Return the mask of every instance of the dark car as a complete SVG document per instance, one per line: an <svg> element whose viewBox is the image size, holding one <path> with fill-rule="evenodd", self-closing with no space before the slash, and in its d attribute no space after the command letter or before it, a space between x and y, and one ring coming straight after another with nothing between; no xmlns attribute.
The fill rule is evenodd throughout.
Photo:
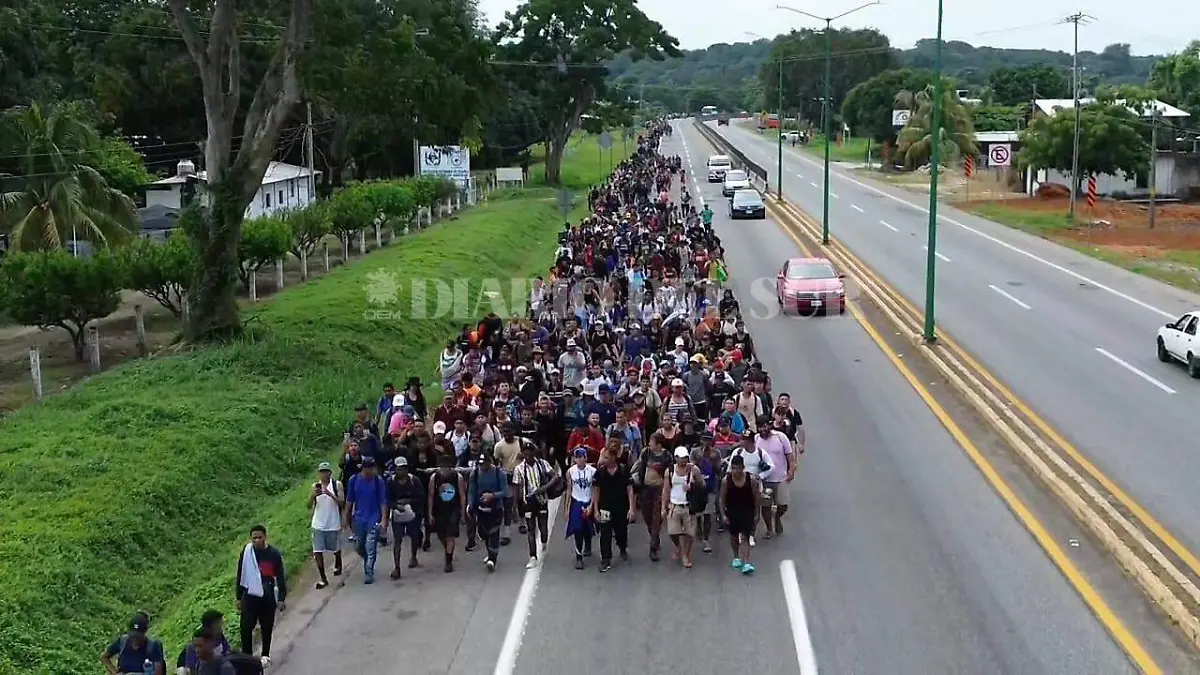
<svg viewBox="0 0 1200 675"><path fill-rule="evenodd" d="M718 118L717 122L718 126L728 126L730 119L729 115L725 114L721 114Z"/></svg>
<svg viewBox="0 0 1200 675"><path fill-rule="evenodd" d="M765 204L762 197L756 189L742 189L736 191L729 203L729 217L734 220L742 218L765 219L766 215Z"/></svg>

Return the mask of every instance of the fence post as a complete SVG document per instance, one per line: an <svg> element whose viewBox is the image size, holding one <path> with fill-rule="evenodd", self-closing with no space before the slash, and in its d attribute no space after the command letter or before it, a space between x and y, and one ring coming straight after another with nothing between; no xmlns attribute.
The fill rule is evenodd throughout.
<svg viewBox="0 0 1200 675"><path fill-rule="evenodd" d="M330 257L328 243L323 241L323 252L324 268L325 272L329 272L331 267L330 262Z"/></svg>
<svg viewBox="0 0 1200 675"><path fill-rule="evenodd" d="M100 356L100 347L97 327L93 325L89 325L86 330L86 344L88 348L89 368L90 372L94 374L100 372L101 367Z"/></svg>
<svg viewBox="0 0 1200 675"><path fill-rule="evenodd" d="M284 258L280 258L276 260L275 270L276 272L276 290L278 291L283 289L285 284L284 265Z"/></svg>
<svg viewBox="0 0 1200 675"><path fill-rule="evenodd" d="M306 281L308 278L308 260L307 251L302 248L300 252L301 272L301 279Z"/></svg>
<svg viewBox="0 0 1200 675"><path fill-rule="evenodd" d="M30 368L31 375L33 382L35 395L38 401L43 399L44 394L40 358L40 349L36 346L31 346L29 350Z"/></svg>
<svg viewBox="0 0 1200 675"><path fill-rule="evenodd" d="M148 347L147 343L143 308L141 304L136 304L134 308L135 320L136 345L140 356L145 357L148 353Z"/></svg>
<svg viewBox="0 0 1200 675"><path fill-rule="evenodd" d="M382 240L382 231L380 222L378 220L374 223L375 233L376 248L382 248L383 245Z"/></svg>
<svg viewBox="0 0 1200 675"><path fill-rule="evenodd" d="M350 248L350 242L348 234L343 236L341 242L342 246L341 263L345 264L344 263L348 260Z"/></svg>
<svg viewBox="0 0 1200 675"><path fill-rule="evenodd" d="M459 212L462 208L461 197L461 193L456 192L454 200L455 204L454 210Z"/></svg>
<svg viewBox="0 0 1200 675"><path fill-rule="evenodd" d="M366 247L365 230L361 229L358 231L359 235L359 251L360 255L365 255L366 251Z"/></svg>
<svg viewBox="0 0 1200 675"><path fill-rule="evenodd" d="M395 226L388 228L389 245L394 245L396 237Z"/></svg>
<svg viewBox="0 0 1200 675"><path fill-rule="evenodd" d="M249 274L249 297L252 302L257 302L258 298L257 289L257 278L255 270L251 270Z"/></svg>

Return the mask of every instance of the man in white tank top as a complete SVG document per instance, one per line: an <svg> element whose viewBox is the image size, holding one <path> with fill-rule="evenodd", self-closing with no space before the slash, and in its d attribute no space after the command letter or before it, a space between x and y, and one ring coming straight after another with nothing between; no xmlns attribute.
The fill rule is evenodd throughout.
<svg viewBox="0 0 1200 675"><path fill-rule="evenodd" d="M328 462L322 462L318 467L319 480L314 484L308 500L308 505L312 513L311 525L314 560L319 573L319 581L314 585L317 590L328 586L324 558L325 554L332 553L335 559L334 576L340 576L342 568L342 562L340 549L341 511L344 504L344 492L339 482L332 478L332 465Z"/></svg>
<svg viewBox="0 0 1200 675"><path fill-rule="evenodd" d="M695 487L704 491L704 480L698 469L691 462L691 454L687 447L680 446L674 450L675 464L663 482L662 509L668 535L674 545L673 560L681 560L685 568L692 568L692 547L696 532L696 516L690 511L689 493Z"/></svg>

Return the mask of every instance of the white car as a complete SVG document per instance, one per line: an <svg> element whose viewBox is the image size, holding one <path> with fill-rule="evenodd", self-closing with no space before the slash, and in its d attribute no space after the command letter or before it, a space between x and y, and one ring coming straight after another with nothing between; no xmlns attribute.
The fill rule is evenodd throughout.
<svg viewBox="0 0 1200 675"><path fill-rule="evenodd" d="M1167 362L1175 360L1185 363L1189 375L1194 378L1200 378L1200 339L1197 335L1200 318L1200 310L1187 313L1176 320L1167 324L1158 330L1157 343L1157 354L1160 361Z"/></svg>
<svg viewBox="0 0 1200 675"><path fill-rule="evenodd" d="M708 173L707 177L708 183L716 183L723 182L726 174L732 167L731 159L725 155L714 155L709 158L707 164Z"/></svg>
<svg viewBox="0 0 1200 675"><path fill-rule="evenodd" d="M725 173L722 192L724 197L731 198L736 191L742 189L748 189L752 187L747 171L732 169Z"/></svg>

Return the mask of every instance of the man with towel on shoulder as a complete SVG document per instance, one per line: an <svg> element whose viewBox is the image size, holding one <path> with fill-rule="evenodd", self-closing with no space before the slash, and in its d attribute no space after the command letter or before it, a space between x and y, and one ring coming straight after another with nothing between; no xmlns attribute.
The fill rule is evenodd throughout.
<svg viewBox="0 0 1200 675"><path fill-rule="evenodd" d="M284 566L281 554L276 548L268 544L266 528L260 524L251 527L251 541L246 545L238 562L235 595L240 616L241 651L245 654L253 654L254 630L256 625L261 629L262 645L262 664L269 667L271 642L277 610L284 611L287 591Z"/></svg>

